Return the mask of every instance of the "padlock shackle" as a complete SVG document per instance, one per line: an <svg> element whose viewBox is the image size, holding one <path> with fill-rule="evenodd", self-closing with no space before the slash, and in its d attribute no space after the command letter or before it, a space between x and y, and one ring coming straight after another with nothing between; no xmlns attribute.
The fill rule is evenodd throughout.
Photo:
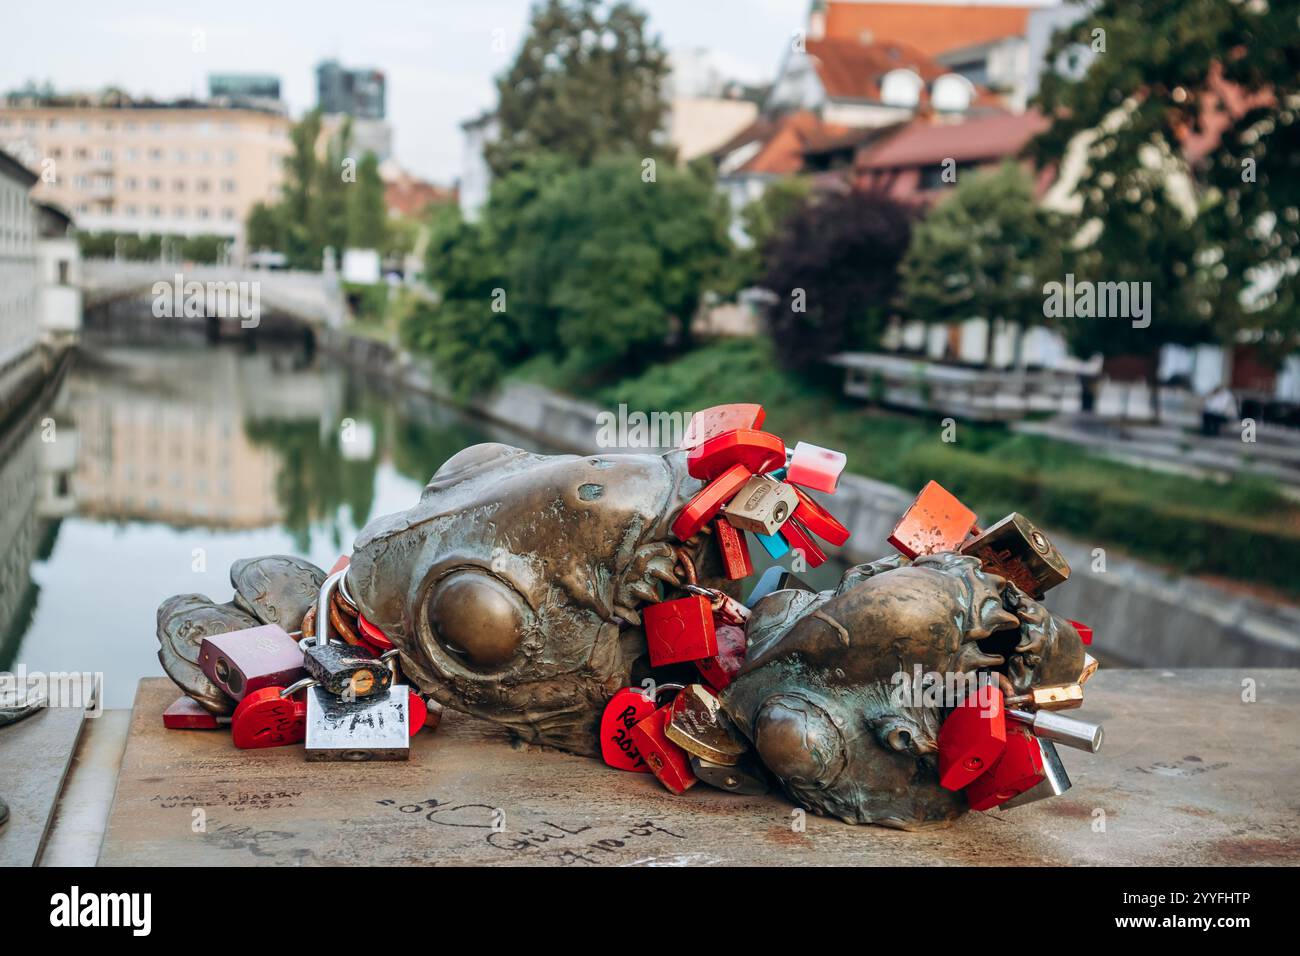
<svg viewBox="0 0 1300 956"><path fill-rule="evenodd" d="M317 599L315 624L316 632L316 643L319 647L329 643L331 638L330 615L330 602L334 592L345 577L347 569L344 568L327 577L321 587Z"/></svg>

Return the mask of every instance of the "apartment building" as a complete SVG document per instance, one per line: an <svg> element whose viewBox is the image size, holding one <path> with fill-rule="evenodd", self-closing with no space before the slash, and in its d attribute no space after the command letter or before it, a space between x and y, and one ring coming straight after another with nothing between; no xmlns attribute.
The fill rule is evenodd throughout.
<svg viewBox="0 0 1300 956"><path fill-rule="evenodd" d="M39 310L39 288L36 264L36 218L28 194L37 178L31 171L0 150L0 377L35 350L40 335Z"/></svg>
<svg viewBox="0 0 1300 956"><path fill-rule="evenodd" d="M256 202L277 200L284 158L291 152L289 117L276 110L217 106L189 101L171 104L133 103L122 97L113 104L68 98L47 102L12 97L0 107L0 146L40 175L32 198L56 204L71 213L82 231L113 231L180 235L217 234L240 240L249 210Z"/></svg>

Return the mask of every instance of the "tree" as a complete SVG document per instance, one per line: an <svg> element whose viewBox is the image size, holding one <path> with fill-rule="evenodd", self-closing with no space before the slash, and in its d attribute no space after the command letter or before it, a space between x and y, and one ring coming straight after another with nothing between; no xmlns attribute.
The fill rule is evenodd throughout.
<svg viewBox="0 0 1300 956"><path fill-rule="evenodd" d="M510 366L527 354L513 317L499 305L505 280L501 273L501 261L491 244L488 231L483 225L465 222L456 207L449 207L437 216L432 227L426 253L426 279L438 292L439 302L420 304L407 318L399 331L406 346L430 353L458 396L465 398L490 389Z"/></svg>
<svg viewBox="0 0 1300 956"><path fill-rule="evenodd" d="M486 390L511 366L532 355L547 354L576 371L626 370L646 364L674 333L683 342L706 289L728 254L726 201L700 171L665 166L650 180L638 157L605 157L586 170L570 168L554 157L536 157L513 174L495 182L482 221L470 225L451 210L432 229L425 274L440 296L440 303L410 318L404 337L415 347L429 350L462 395Z"/></svg>
<svg viewBox="0 0 1300 956"><path fill-rule="evenodd" d="M668 72L667 56L657 37L646 35L646 16L627 2L605 3L600 0L548 0L533 7L528 35L513 64L497 79L499 138L487 148L486 157L494 176L500 178L519 168L529 155L546 151L583 167L603 153L632 153L642 157L664 154L657 135L662 126L667 105L661 89Z"/></svg>
<svg viewBox="0 0 1300 956"><path fill-rule="evenodd" d="M285 229L279 205L258 201L250 211L246 226L246 241L249 249L283 249L285 241Z"/></svg>
<svg viewBox="0 0 1300 956"><path fill-rule="evenodd" d="M348 220L349 195L357 188L357 160L352 154L351 119L345 118L339 128L324 144L324 157L315 167L315 179L311 186L312 195L309 219L311 227L311 240L318 267L325 248L332 249L337 261L348 244L349 225Z"/></svg>
<svg viewBox="0 0 1300 956"><path fill-rule="evenodd" d="M778 359L785 368L802 372L813 371L825 357L848 348L869 345L883 328L898 285L898 267L909 245L912 211L883 194L854 191L842 196L829 196L797 211L769 246L768 266L761 285L777 296L766 312L766 325L775 342Z"/></svg>
<svg viewBox="0 0 1300 956"><path fill-rule="evenodd" d="M350 185L347 194L347 245L356 248L381 249L386 245L388 225L383 182L379 174L377 157L368 151L358 164L356 182Z"/></svg>
<svg viewBox="0 0 1300 956"><path fill-rule="evenodd" d="M1025 327L1044 324L1044 281L1060 278L1060 262L1052 225L1036 204L1032 179L1019 165L1009 161L996 170L964 177L953 194L931 210L915 229L901 268L901 292L905 310L911 317L929 323L961 322L974 317L989 321L990 347L985 358L992 360L991 341L996 322L1006 323L1017 329L1015 365L1020 365L1020 347Z"/></svg>
<svg viewBox="0 0 1300 956"><path fill-rule="evenodd" d="M1092 61L1083 78L1049 72L1043 79L1038 101L1054 123L1033 147L1041 161L1058 163L1077 158L1085 163L1077 187L1081 222L1089 229L1079 254L1107 280L1152 281L1156 311L1148 331L1081 322L1074 331L1075 340L1111 355L1128 349L1153 358L1161 342L1231 341L1242 328L1259 330L1280 355L1293 349L1300 333L1296 264L1300 251L1300 128L1294 120L1294 103L1300 92L1299 4L1294 0L1248 3L1211 0L1102 0L1081 22L1057 34L1048 53L1049 64L1082 50ZM1189 134L1200 134L1213 149L1189 167ZM1242 304L1248 290L1260 296L1252 305ZM1186 174L1199 189L1189 194Z"/></svg>
<svg viewBox="0 0 1300 956"><path fill-rule="evenodd" d="M319 163L316 150L320 132L320 114L317 109L307 113L291 130L292 151L285 164L285 176L282 188L281 220L284 230L284 252L291 268L320 269L319 247L313 238L312 223L315 219L313 184L317 181Z"/></svg>
<svg viewBox="0 0 1300 956"><path fill-rule="evenodd" d="M662 165L649 180L642 160L635 156L601 158L590 168L572 170L547 183L523 211L516 237L509 251L511 306L536 349L553 348L576 365L591 368L643 360L672 335L684 344L704 291L728 254L726 200L714 188L712 179L699 171Z"/></svg>

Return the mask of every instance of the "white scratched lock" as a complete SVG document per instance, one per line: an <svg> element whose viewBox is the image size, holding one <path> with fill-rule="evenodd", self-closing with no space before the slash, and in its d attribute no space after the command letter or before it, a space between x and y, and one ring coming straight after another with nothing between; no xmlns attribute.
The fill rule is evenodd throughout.
<svg viewBox="0 0 1300 956"><path fill-rule="evenodd" d="M393 684L383 695L351 701L331 694L318 684L307 689L305 753L307 761L343 761L408 760L410 750L410 693L407 685Z"/></svg>

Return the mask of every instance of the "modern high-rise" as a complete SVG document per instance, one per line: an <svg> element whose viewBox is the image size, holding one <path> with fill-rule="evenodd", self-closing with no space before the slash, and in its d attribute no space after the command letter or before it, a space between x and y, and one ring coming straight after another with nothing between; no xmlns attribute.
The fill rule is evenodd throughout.
<svg viewBox="0 0 1300 956"><path fill-rule="evenodd" d="M73 216L80 230L184 235L215 234L240 239L250 209L257 202L278 199L284 158L291 152L290 121L282 111L187 101L170 103L134 102L125 97L62 97L36 98L12 96L0 106L0 149L5 149L39 175L33 198L59 205Z"/></svg>
<svg viewBox="0 0 1300 956"><path fill-rule="evenodd" d="M382 71L368 68L350 69L331 59L320 63L317 67L318 108L325 114L346 114L355 118L381 120L386 116L385 96L386 82Z"/></svg>

